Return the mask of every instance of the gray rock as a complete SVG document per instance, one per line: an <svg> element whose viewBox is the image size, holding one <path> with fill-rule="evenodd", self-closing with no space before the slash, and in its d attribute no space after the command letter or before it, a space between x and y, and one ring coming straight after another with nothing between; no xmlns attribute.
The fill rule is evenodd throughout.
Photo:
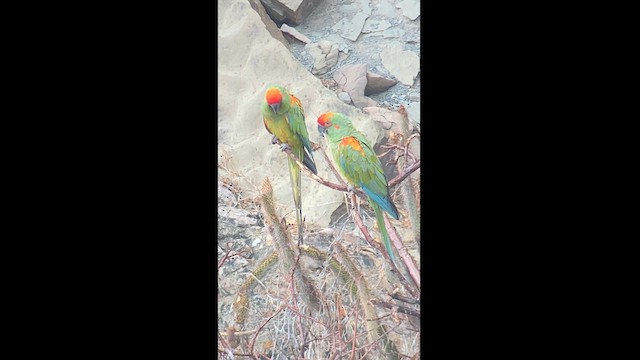
<svg viewBox="0 0 640 360"><path fill-rule="evenodd" d="M290 45L281 32L278 27L267 13L267 12L260 0L249 0L249 3L254 10L258 13L262 21L265 25L270 34L277 40L284 44L289 49Z"/></svg>
<svg viewBox="0 0 640 360"><path fill-rule="evenodd" d="M396 16L396 9L393 4L391 0L380 0L377 6L377 14L378 14L387 18L395 18Z"/></svg>
<svg viewBox="0 0 640 360"><path fill-rule="evenodd" d="M367 80L365 91L365 95L377 94L386 90L398 82L395 80L385 78L380 75L371 72L367 72L366 76Z"/></svg>
<svg viewBox="0 0 640 360"><path fill-rule="evenodd" d="M311 43L310 39L304 35L302 34L294 28L287 25L287 24L283 24L280 28L281 31L290 35L294 38L306 44Z"/></svg>
<svg viewBox="0 0 640 360"><path fill-rule="evenodd" d="M337 70L333 74L333 78L337 83L339 88L348 93L354 105L355 106L361 109L368 106L376 106L377 104L374 100L365 96L365 89L367 82L367 64L355 64L345 66Z"/></svg>
<svg viewBox="0 0 640 360"><path fill-rule="evenodd" d="M350 104L351 102L351 98L348 93L344 92L340 92L339 94L338 92L338 97L347 104Z"/></svg>
<svg viewBox="0 0 640 360"><path fill-rule="evenodd" d="M326 40L323 40L317 43L311 43L304 46L314 60L314 63L311 72L316 75L322 75L329 71L331 67L336 65L338 60L338 46Z"/></svg>
<svg viewBox="0 0 640 360"><path fill-rule="evenodd" d="M406 108L408 115L410 120L415 122L419 124L420 122L420 102L414 102L409 104Z"/></svg>
<svg viewBox="0 0 640 360"><path fill-rule="evenodd" d="M397 8L401 8L404 16L408 17L409 19L414 20L420 15L420 4L419 0L403 0L398 2L396 6Z"/></svg>
<svg viewBox="0 0 640 360"><path fill-rule="evenodd" d="M225 186L224 186L222 182L218 181L218 203L224 204L227 205L232 205L236 203L236 198L234 194Z"/></svg>
<svg viewBox="0 0 640 360"><path fill-rule="evenodd" d="M395 41L388 45L380 54L382 61L384 67L403 84L411 86L420 70L420 58L413 51L403 51L403 44Z"/></svg>
<svg viewBox="0 0 640 360"><path fill-rule="evenodd" d="M366 13L360 12L353 17L348 19L344 18L342 19L332 27L341 36L352 41L356 41L363 28L365 22L368 16Z"/></svg>
<svg viewBox="0 0 640 360"><path fill-rule="evenodd" d="M362 33L369 33L381 31L385 30L392 26L391 25L386 19L382 20L377 20L367 19L365 23L363 28Z"/></svg>
<svg viewBox="0 0 640 360"><path fill-rule="evenodd" d="M409 97L409 100L415 102L419 102L420 100L420 95L419 93L411 92L408 97Z"/></svg>
<svg viewBox="0 0 640 360"><path fill-rule="evenodd" d="M394 27L394 28L387 29L382 32L383 37L386 38L397 38L402 37L405 33L404 29Z"/></svg>
<svg viewBox="0 0 640 360"><path fill-rule="evenodd" d="M360 0L362 8L362 12L366 14L366 15L370 15L372 14L372 10L370 6L370 0Z"/></svg>
<svg viewBox="0 0 640 360"><path fill-rule="evenodd" d="M260 0L273 20L279 23L288 22L298 26L312 11L322 0Z"/></svg>

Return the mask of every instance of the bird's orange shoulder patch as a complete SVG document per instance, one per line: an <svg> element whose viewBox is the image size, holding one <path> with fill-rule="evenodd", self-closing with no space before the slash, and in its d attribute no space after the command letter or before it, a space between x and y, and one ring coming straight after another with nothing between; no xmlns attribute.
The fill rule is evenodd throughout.
<svg viewBox="0 0 640 360"><path fill-rule="evenodd" d="M278 88L273 88L273 87L268 89L265 95L265 98L268 104L271 105L279 103L281 103L282 99L282 95Z"/></svg>
<svg viewBox="0 0 640 360"><path fill-rule="evenodd" d="M359 141L354 137L344 137L341 141L340 145L342 146L340 147L347 147L347 146L352 148L364 155L364 151Z"/></svg>
<svg viewBox="0 0 640 360"><path fill-rule="evenodd" d="M290 93L289 95L291 99L292 105L295 104L297 104L301 109L302 107L302 105L300 100L292 94Z"/></svg>

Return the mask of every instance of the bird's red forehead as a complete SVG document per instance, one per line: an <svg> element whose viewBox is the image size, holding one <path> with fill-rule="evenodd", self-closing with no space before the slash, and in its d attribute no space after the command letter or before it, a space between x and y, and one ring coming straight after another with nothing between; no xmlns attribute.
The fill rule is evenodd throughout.
<svg viewBox="0 0 640 360"><path fill-rule="evenodd" d="M329 112L322 114L317 120L318 124L319 124L323 126L328 126L330 125L330 121L333 116L333 112Z"/></svg>
<svg viewBox="0 0 640 360"><path fill-rule="evenodd" d="M279 103L282 101L282 95L280 91L276 88L269 88L266 93L265 96L267 103L270 105L274 104Z"/></svg>

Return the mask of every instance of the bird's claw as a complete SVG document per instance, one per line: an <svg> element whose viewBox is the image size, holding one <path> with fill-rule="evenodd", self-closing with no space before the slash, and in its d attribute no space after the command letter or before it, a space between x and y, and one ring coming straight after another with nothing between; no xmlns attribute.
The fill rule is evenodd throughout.
<svg viewBox="0 0 640 360"><path fill-rule="evenodd" d="M348 193L351 193L355 191L355 187L353 185L349 184L348 183L347 188Z"/></svg>
<svg viewBox="0 0 640 360"><path fill-rule="evenodd" d="M282 151L286 151L290 149L290 146L288 144L284 143L280 145L280 150Z"/></svg>
<svg viewBox="0 0 640 360"><path fill-rule="evenodd" d="M278 144L279 142L279 141L275 135L272 138L271 143L274 144Z"/></svg>

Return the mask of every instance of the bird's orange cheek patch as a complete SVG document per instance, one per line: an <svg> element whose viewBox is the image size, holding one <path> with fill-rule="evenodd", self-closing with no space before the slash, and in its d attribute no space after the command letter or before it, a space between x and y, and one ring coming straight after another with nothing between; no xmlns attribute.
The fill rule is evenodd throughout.
<svg viewBox="0 0 640 360"><path fill-rule="evenodd" d="M345 146L344 147L348 146L354 149L364 155L364 151L362 147L357 139L353 137L346 137L341 140L341 146Z"/></svg>

